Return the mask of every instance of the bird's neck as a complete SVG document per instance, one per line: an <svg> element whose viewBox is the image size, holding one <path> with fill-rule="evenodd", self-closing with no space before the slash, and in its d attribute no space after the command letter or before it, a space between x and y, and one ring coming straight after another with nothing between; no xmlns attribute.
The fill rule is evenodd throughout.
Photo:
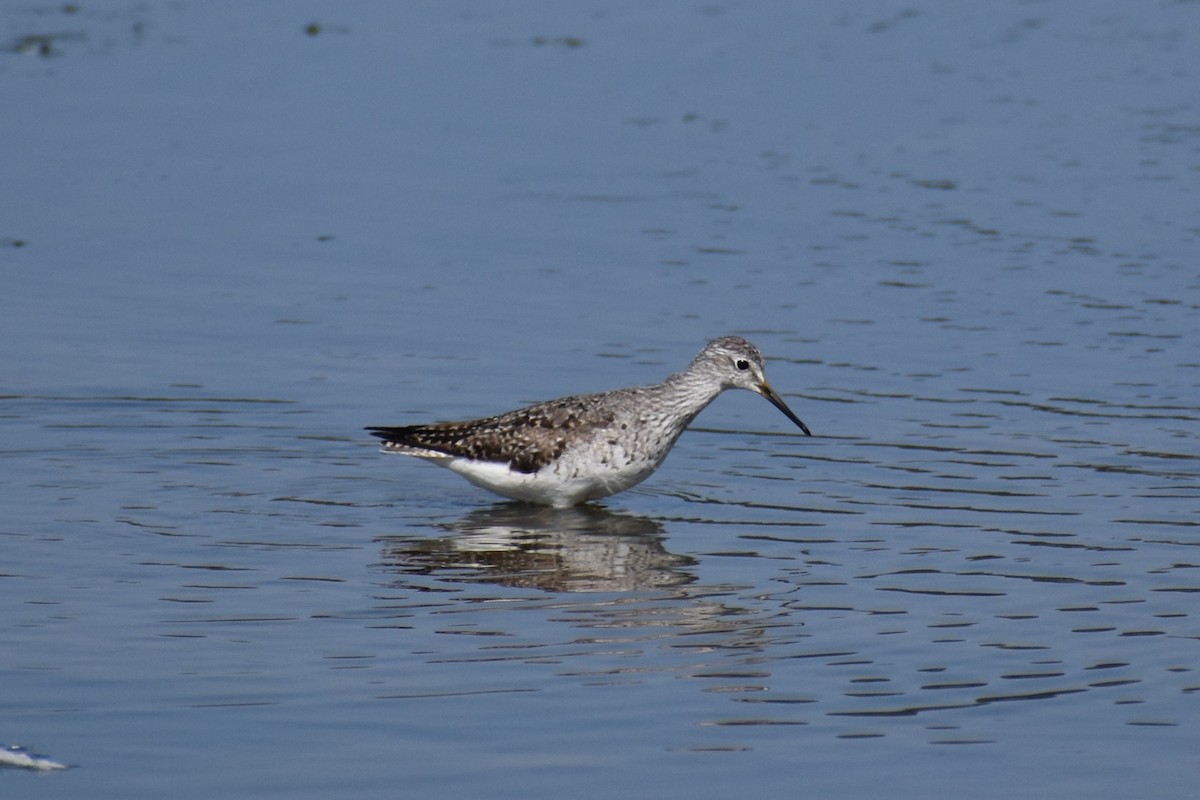
<svg viewBox="0 0 1200 800"><path fill-rule="evenodd" d="M689 422L718 396L726 388L704 371L689 368L671 375L659 386L662 406L671 408Z"/></svg>

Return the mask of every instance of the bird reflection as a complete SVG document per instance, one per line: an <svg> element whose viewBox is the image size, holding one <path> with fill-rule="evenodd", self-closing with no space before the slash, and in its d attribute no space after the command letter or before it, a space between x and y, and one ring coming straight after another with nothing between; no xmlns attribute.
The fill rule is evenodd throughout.
<svg viewBox="0 0 1200 800"><path fill-rule="evenodd" d="M382 536L384 566L406 575L431 575L447 582L487 583L565 592L617 592L675 587L692 582L696 577L687 570L697 562L690 558L669 553L663 546L663 527L656 521L589 506L558 509L513 503L480 509L455 522L435 524L447 534L435 537Z"/></svg>

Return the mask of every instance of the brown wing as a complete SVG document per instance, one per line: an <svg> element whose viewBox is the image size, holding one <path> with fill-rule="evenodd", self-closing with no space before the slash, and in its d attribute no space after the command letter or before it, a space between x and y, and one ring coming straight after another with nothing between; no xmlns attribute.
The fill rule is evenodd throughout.
<svg viewBox="0 0 1200 800"><path fill-rule="evenodd" d="M511 469L525 473L536 472L560 456L572 442L612 423L615 415L591 394L554 400L492 417L477 420L398 427L370 427L366 429L386 442L479 460L508 464Z"/></svg>

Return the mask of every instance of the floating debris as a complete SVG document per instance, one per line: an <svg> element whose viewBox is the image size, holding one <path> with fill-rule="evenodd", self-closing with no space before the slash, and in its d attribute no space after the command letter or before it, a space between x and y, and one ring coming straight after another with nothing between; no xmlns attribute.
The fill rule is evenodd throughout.
<svg viewBox="0 0 1200 800"><path fill-rule="evenodd" d="M32 753L22 746L0 747L0 767L22 768L45 772L65 769L66 765L52 760L39 754Z"/></svg>

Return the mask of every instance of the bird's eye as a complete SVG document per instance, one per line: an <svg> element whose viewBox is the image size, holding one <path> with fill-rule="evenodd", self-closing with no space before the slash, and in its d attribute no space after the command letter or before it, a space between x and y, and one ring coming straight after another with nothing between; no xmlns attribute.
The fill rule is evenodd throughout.
<svg viewBox="0 0 1200 800"><path fill-rule="evenodd" d="M750 369L750 362L744 359L740 359L736 361L736 366L738 370L744 371Z"/></svg>

